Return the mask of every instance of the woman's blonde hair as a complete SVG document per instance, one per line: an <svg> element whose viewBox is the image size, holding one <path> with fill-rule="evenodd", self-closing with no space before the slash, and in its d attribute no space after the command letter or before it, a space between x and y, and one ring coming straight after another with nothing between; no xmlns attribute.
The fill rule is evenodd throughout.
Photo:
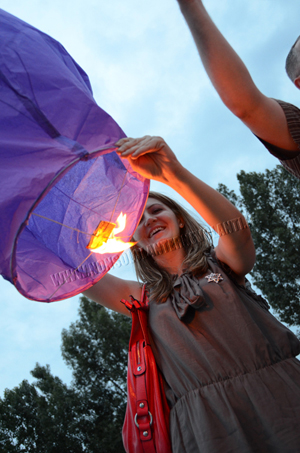
<svg viewBox="0 0 300 453"><path fill-rule="evenodd" d="M166 196L155 192L150 192L149 197L156 199L171 209L176 216L184 225L180 230L180 236L164 243L151 247L146 250L143 249L137 244L131 248L137 277L140 281L147 284L147 288L150 293L150 300L155 300L159 302L165 301L173 289L173 285L174 277L156 263L152 256L181 247L185 249L186 255L183 264L183 268L195 275L203 274L207 270L208 266L205 253L212 247L212 239L210 233L200 224L178 203Z"/></svg>

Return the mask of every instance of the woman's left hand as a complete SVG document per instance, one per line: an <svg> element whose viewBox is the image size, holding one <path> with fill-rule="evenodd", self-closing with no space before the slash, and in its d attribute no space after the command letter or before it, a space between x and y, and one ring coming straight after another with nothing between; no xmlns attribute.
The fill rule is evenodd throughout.
<svg viewBox="0 0 300 453"><path fill-rule="evenodd" d="M153 179L169 185L180 166L180 164L173 152L161 137L144 136L144 137L135 139L131 138L124 138L119 140L115 145L119 147L116 151L121 157L129 160L130 164L134 170L146 178Z"/></svg>

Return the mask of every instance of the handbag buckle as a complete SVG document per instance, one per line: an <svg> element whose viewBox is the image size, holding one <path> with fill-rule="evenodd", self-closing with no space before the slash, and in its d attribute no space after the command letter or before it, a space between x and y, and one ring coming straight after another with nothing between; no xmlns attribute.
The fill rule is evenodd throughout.
<svg viewBox="0 0 300 453"><path fill-rule="evenodd" d="M148 416L149 414L150 420L149 425L151 426L153 422L153 418L151 413L152 412L148 411ZM134 420L136 426L139 430L139 425L137 420L138 414L136 413Z"/></svg>

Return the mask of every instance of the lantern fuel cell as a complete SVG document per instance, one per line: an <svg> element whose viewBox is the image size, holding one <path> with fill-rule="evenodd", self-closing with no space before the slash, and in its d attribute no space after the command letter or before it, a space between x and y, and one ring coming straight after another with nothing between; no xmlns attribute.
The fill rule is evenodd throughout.
<svg viewBox="0 0 300 453"><path fill-rule="evenodd" d="M116 224L111 222L104 221L100 221L100 222L93 234L90 241L86 248L89 249L95 249L100 247L105 243L106 243L109 238L113 232L113 231L116 226Z"/></svg>

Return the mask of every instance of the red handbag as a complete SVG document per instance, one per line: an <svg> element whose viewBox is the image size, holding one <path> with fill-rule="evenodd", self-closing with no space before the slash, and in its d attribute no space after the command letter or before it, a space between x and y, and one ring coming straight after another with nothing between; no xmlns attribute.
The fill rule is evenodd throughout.
<svg viewBox="0 0 300 453"><path fill-rule="evenodd" d="M131 302L121 300L131 312L132 316L132 325L128 357L127 392L128 390L126 413L122 433L124 447L127 453L171 453L171 446L169 430L169 416L170 410L165 395L162 376L157 368L154 356L150 344L148 330L148 301L147 292L144 285L142 292L142 301L140 302L130 296Z"/></svg>

